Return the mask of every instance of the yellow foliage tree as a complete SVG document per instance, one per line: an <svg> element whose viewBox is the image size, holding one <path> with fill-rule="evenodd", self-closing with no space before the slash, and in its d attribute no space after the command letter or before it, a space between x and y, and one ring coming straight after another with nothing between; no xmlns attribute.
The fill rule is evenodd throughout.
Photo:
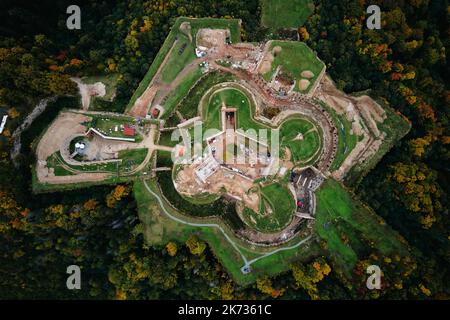
<svg viewBox="0 0 450 320"><path fill-rule="evenodd" d="M166 245L166 249L169 255L171 256L175 256L177 252L177 246L174 242L170 242Z"/></svg>
<svg viewBox="0 0 450 320"><path fill-rule="evenodd" d="M206 244L198 239L198 238L193 235L190 235L186 242L186 246L188 247L190 252L195 255L201 255L204 251L206 248Z"/></svg>

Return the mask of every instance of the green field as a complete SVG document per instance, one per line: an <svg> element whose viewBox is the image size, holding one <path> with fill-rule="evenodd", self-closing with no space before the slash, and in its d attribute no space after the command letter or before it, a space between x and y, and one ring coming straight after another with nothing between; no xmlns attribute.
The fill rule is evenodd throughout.
<svg viewBox="0 0 450 320"><path fill-rule="evenodd" d="M264 74L263 77L266 81L270 81L278 66L282 66L283 70L289 72L297 82L296 81L295 91L307 92L312 88L318 76L325 67L324 63L318 59L315 53L303 42L283 41L276 40L271 42L270 46L270 50L277 46L281 47L281 51L274 58L271 70ZM301 91L298 86L298 81L305 78L300 75L304 71L310 71L315 75L309 79L310 84L306 90Z"/></svg>
<svg viewBox="0 0 450 320"><path fill-rule="evenodd" d="M310 122L301 118L293 118L284 122L281 126L280 130L281 142L281 146L288 146L292 153L292 161L295 163L308 163L310 159L314 158L314 156L319 150L321 146L321 138L318 129ZM302 137L298 136L300 133Z"/></svg>
<svg viewBox="0 0 450 320"><path fill-rule="evenodd" d="M202 76L202 72L200 66L192 72L187 75L183 79L177 87L175 91L174 89L165 99L164 104L165 111L162 117L163 119L167 119L172 113L183 98L187 95L189 91L194 85Z"/></svg>
<svg viewBox="0 0 450 320"><path fill-rule="evenodd" d="M195 86L191 90L187 96L185 96L179 105L178 110L186 119L192 118L198 115L198 106L201 99L207 90L217 84L223 82L231 81L235 79L235 77L228 73L214 71L207 74L197 82Z"/></svg>
<svg viewBox="0 0 450 320"><path fill-rule="evenodd" d="M100 131L105 135L110 137L125 138L134 138L136 142L140 142L143 138L140 134L136 132L136 135L132 137L130 136L125 136L121 127L127 125L136 125L135 119L130 117L123 116L98 115L90 114L89 115L93 119L85 126L94 128ZM117 126L117 131L115 130Z"/></svg>
<svg viewBox="0 0 450 320"><path fill-rule="evenodd" d="M147 148L139 148L137 149L125 150L119 151L119 158L123 160L122 161L119 166L119 171L125 173L131 171L144 161L146 156L147 156L148 150Z"/></svg>
<svg viewBox="0 0 450 320"><path fill-rule="evenodd" d="M302 25L313 12L314 10L314 5L312 0L261 0L262 7L261 20L262 24L272 30L276 30L282 28L297 28Z"/></svg>
<svg viewBox="0 0 450 320"><path fill-rule="evenodd" d="M201 219L200 223L216 223L222 226L229 236L239 248L240 254L217 228L209 227L199 227L186 225L173 220L164 213L153 195L148 193L142 181L136 181L134 185L134 195L137 201L139 217L144 226L144 239L148 245L164 247L170 241L185 242L191 234L195 234L202 240L207 241L213 253L236 282L241 285L248 285L255 282L259 276L271 276L289 270L289 264L295 261L307 261L322 251L315 242L308 242L295 248L277 252L261 259L252 264L252 272L244 275L240 270L244 263L241 253L248 259L259 258L262 254L275 250L262 247L253 247L234 236L232 231L219 219L213 218L207 220ZM185 221L192 222L199 221L194 218L183 215L178 212L164 200L164 207L170 214ZM297 238L285 245L293 246L302 240L310 233L305 229ZM157 194L161 195L155 181L147 181L148 186Z"/></svg>
<svg viewBox="0 0 450 320"><path fill-rule="evenodd" d="M195 45L191 43L188 37L182 34L178 34L178 39L166 64L162 70L162 80L167 83L172 82L176 77L184 68L188 63L192 61L196 58L195 51Z"/></svg>
<svg viewBox="0 0 450 320"><path fill-rule="evenodd" d="M206 105L203 110L204 130L213 128L216 129L221 130L221 113L220 111L223 103L228 107L232 107L237 109L237 129L241 129L245 130L252 129L258 130L259 129L266 129L269 128L253 120L252 115L253 111L253 107L249 99L246 94L239 90L231 87L217 90L210 96Z"/></svg>
<svg viewBox="0 0 450 320"><path fill-rule="evenodd" d="M351 277L351 271L361 255L366 254L369 247L386 255L394 253L402 255L407 253L406 245L397 233L387 226L384 221L367 206L357 199L338 182L328 178L316 193L317 201L314 229L317 233L325 242L331 257L343 270L347 271L347 275Z"/></svg>
<svg viewBox="0 0 450 320"><path fill-rule="evenodd" d="M262 232L274 232L280 230L290 222L293 216L295 209L295 204L294 199L290 191L285 187L278 183L275 183L262 187L260 191L260 208L258 213L248 208L243 209L242 214L247 223Z"/></svg>

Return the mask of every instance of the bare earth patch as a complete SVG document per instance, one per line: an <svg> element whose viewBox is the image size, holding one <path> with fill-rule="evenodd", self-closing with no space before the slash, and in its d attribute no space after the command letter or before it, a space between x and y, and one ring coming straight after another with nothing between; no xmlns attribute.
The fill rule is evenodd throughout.
<svg viewBox="0 0 450 320"><path fill-rule="evenodd" d="M226 42L226 38L230 36L230 31L227 29L216 29L204 28L198 30L196 37L196 45L208 48L219 48L225 46Z"/></svg>
<svg viewBox="0 0 450 320"><path fill-rule="evenodd" d="M192 37L191 30L191 26L189 22L185 21L186 22L181 23L179 28L181 32L187 36L188 36L190 42L192 43Z"/></svg>
<svg viewBox="0 0 450 320"><path fill-rule="evenodd" d="M301 72L301 76L304 78L310 79L314 77L314 73L308 70L303 71Z"/></svg>
<svg viewBox="0 0 450 320"><path fill-rule="evenodd" d="M279 54L279 52L280 54L282 50L281 46L275 46L272 50L272 54L275 56Z"/></svg>
<svg viewBox="0 0 450 320"><path fill-rule="evenodd" d="M90 103L91 97L99 96L100 97L104 97L106 93L106 85L101 82L97 82L93 84L86 84L81 81L81 79L77 78L72 78L73 81L77 84L80 94L82 98L82 109L84 110L88 110Z"/></svg>
<svg viewBox="0 0 450 320"><path fill-rule="evenodd" d="M305 79L301 79L299 82L299 89L303 91L307 89L309 87L310 83L310 81Z"/></svg>

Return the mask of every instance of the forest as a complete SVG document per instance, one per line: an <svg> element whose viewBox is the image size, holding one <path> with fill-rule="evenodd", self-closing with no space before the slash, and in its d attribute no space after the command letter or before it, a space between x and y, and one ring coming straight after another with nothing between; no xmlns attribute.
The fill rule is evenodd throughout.
<svg viewBox="0 0 450 320"><path fill-rule="evenodd" d="M73 1L8 1L2 1L0 13L0 113L10 116L0 140L0 299L336 299L449 299L449 263L450 253L448 175L450 134L449 119L450 94L448 65L450 6L447 0L415 0L409 1L373 0L314 0L314 10L304 24L295 29L271 29L261 25L261 2L256 0L188 0L76 1L82 11L82 30L68 30L66 9ZM62 108L79 106L76 87L69 77L91 75L118 75L117 95L113 102L104 102L104 109L123 110L151 64L175 20L178 16L236 18L242 19L242 41L257 42L272 39L288 39L302 41L316 51L339 88L347 92L365 92L389 105L408 119L412 126L408 135L398 142L362 181L346 185L399 233L411 249L413 257L385 256L374 250L365 253L349 278L326 256L317 256L307 263L294 263L287 272L272 278L260 278L254 285L243 287L235 284L204 242L193 234L186 242L172 241L161 247L148 246L144 242L131 184L91 187L75 191L35 194L31 191L31 168L35 161L31 145ZM9 156L13 146L12 134L40 100L49 97L57 97L21 136L20 154L14 159ZM382 290L370 291L365 286L365 268L371 264L378 264L384 270ZM83 290L66 290L66 266L80 264L83 274ZM371 4L378 4L382 11L382 29L367 30L365 8Z"/></svg>

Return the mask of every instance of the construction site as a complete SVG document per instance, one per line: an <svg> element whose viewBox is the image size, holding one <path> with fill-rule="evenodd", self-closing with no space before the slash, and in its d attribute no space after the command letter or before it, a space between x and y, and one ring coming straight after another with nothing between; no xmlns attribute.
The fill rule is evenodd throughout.
<svg viewBox="0 0 450 320"><path fill-rule="evenodd" d="M132 97L123 114L87 111L88 99L84 96L79 110L67 110L61 113L42 136L36 148L37 160L35 171L37 184L58 186L86 182L106 183L113 177L124 177L145 182L149 198L159 202L158 206L170 219L192 225L217 224L224 235L216 236L258 255L294 247L313 234L317 201L315 193L328 178L346 182L347 175L362 176L376 163L397 139L385 122L393 123L404 120L366 95L352 96L341 92L326 73L326 66L305 43L290 41L270 41L266 43L241 43L240 38L240 20L178 18L148 72ZM196 212L186 212L186 207L193 205L201 211L204 206L213 206L220 198L232 204L237 228L223 222L220 212L209 212L209 216L196 217ZM192 140L192 134L197 126L201 126L201 140ZM176 131L181 131L182 141L171 139ZM94 95L103 90L102 84L95 84ZM252 272L245 258L244 273ZM177 199L177 203L191 203L183 208L170 199ZM170 179L170 183L161 184L162 178ZM221 77L227 81L215 81Z"/></svg>

